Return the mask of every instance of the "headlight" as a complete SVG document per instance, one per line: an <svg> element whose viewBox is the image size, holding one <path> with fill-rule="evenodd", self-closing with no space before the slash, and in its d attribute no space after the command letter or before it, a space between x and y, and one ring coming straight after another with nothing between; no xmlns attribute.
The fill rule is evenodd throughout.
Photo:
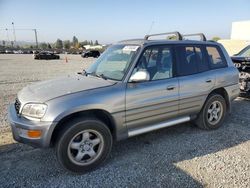
<svg viewBox="0 0 250 188"><path fill-rule="evenodd" d="M23 106L21 114L28 117L41 119L45 114L47 107L47 105L45 104L36 104L28 103L30 104L26 104Z"/></svg>

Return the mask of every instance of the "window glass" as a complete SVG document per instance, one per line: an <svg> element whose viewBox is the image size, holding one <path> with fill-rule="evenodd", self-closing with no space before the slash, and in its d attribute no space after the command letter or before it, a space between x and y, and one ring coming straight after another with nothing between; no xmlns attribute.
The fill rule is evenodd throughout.
<svg viewBox="0 0 250 188"><path fill-rule="evenodd" d="M195 51L195 48L193 47L178 46L177 49L177 53L179 58L178 61L178 72L180 76L183 76L197 73L198 71L197 64L197 55Z"/></svg>
<svg viewBox="0 0 250 188"><path fill-rule="evenodd" d="M250 57L250 46L249 46L245 48L240 52L239 53L238 55L241 57Z"/></svg>
<svg viewBox="0 0 250 188"><path fill-rule="evenodd" d="M178 46L177 49L178 59L179 57L178 64L178 72L180 76L190 75L193 74L206 71L209 70L209 67L205 57L203 48L196 46Z"/></svg>
<svg viewBox="0 0 250 188"><path fill-rule="evenodd" d="M197 55L196 58L197 56L198 70L200 72L208 71L209 69L208 63L207 62L205 58L204 51L199 47L195 47L195 51Z"/></svg>
<svg viewBox="0 0 250 188"><path fill-rule="evenodd" d="M140 47L135 45L113 45L107 49L87 71L90 75L102 75L109 79L111 79L121 81L123 78L129 66L138 52L138 51Z"/></svg>
<svg viewBox="0 0 250 188"><path fill-rule="evenodd" d="M221 56L217 48L215 47L210 46L206 47L208 54L208 60L211 67L212 69L213 67L213 69L226 67L226 63L224 59Z"/></svg>
<svg viewBox="0 0 250 188"><path fill-rule="evenodd" d="M158 80L170 78L173 76L172 73L173 58L172 57L172 51L171 47L164 47L160 46L162 47L152 47L145 50L138 63L134 72L139 70L140 69L146 69L148 72L150 76L150 80Z"/></svg>

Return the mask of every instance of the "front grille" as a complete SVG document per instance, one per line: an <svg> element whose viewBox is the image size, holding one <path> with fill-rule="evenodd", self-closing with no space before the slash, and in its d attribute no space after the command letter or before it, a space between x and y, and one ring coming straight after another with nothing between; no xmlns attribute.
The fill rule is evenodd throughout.
<svg viewBox="0 0 250 188"><path fill-rule="evenodd" d="M15 107L16 113L19 114L21 105L20 101L16 98L14 105Z"/></svg>

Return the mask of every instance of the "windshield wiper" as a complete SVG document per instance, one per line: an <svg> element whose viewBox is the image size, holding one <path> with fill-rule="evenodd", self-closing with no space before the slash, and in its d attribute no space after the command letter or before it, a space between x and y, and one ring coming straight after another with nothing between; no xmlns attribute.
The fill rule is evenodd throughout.
<svg viewBox="0 0 250 188"><path fill-rule="evenodd" d="M101 78L105 80L107 80L107 77L103 74L95 74L95 76Z"/></svg>
<svg viewBox="0 0 250 188"><path fill-rule="evenodd" d="M93 76L104 79L105 80L109 79L103 74L98 74L94 72L90 73L86 73L86 75L90 75Z"/></svg>
<svg viewBox="0 0 250 188"><path fill-rule="evenodd" d="M90 73L87 73L85 69L84 68L82 72L77 72L77 74L78 74L86 76Z"/></svg>

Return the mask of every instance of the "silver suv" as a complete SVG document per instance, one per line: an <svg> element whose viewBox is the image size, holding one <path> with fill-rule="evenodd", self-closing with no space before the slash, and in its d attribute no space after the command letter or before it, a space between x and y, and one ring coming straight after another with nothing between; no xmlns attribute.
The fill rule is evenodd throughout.
<svg viewBox="0 0 250 188"><path fill-rule="evenodd" d="M176 32L164 34L173 35L176 40L150 40L148 38L163 34L147 35L144 39L122 41L108 48L89 69L78 74L41 82L25 87L19 92L15 103L10 105L8 115L14 137L17 141L39 147L46 147L55 146L57 157L62 166L69 170L80 173L94 168L106 159L111 150L113 141L121 140L130 137L166 127L190 121L194 122L197 126L203 129L215 129L221 126L227 113L231 108L231 101L239 95L238 72L224 48L219 43L206 41L205 36L200 34L202 41L184 40L189 37Z"/></svg>

